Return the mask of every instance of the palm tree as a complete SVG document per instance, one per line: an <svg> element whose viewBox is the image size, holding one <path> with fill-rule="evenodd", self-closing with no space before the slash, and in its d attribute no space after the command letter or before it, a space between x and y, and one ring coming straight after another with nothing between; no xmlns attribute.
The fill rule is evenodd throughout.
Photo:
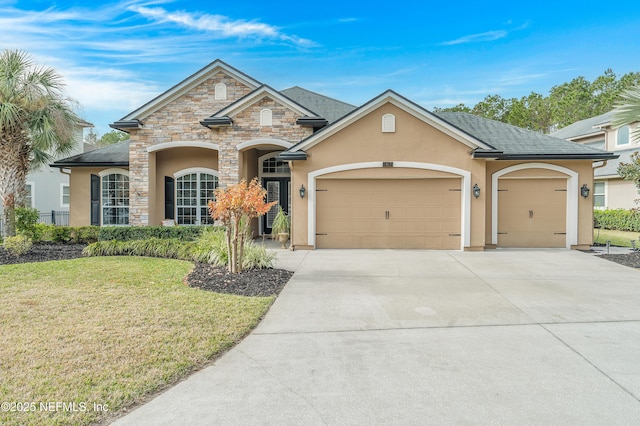
<svg viewBox="0 0 640 426"><path fill-rule="evenodd" d="M36 66L28 54L22 51L4 50L0 55L0 195L4 210L7 236L15 235L15 207L22 204L25 192L26 177L31 168L36 168L51 161L55 155L70 153L74 146L73 129L77 127L80 119L73 111L73 103L62 94L64 84L61 76L51 68Z"/></svg>
<svg viewBox="0 0 640 426"><path fill-rule="evenodd" d="M614 127L618 127L636 122L640 122L640 85L636 85L635 87L625 90L620 94L620 98L615 107L612 117L612 124ZM640 125L638 125L633 133L633 134L640 138Z"/></svg>

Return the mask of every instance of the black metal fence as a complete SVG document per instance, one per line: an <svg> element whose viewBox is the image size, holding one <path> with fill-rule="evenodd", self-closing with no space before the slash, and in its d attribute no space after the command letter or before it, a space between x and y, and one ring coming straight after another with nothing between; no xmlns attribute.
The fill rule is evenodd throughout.
<svg viewBox="0 0 640 426"><path fill-rule="evenodd" d="M69 211L55 211L53 210L49 212L40 212L39 223L42 223L50 225L69 226Z"/></svg>

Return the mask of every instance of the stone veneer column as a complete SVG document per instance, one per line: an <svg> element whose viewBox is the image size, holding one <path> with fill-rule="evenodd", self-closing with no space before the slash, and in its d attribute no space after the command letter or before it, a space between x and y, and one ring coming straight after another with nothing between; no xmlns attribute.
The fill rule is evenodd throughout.
<svg viewBox="0 0 640 426"><path fill-rule="evenodd" d="M129 169L129 196L130 200L129 215L129 225L148 225L149 215L149 165L148 167L149 155L146 146L143 142L131 140L130 144L129 157L130 168Z"/></svg>
<svg viewBox="0 0 640 426"><path fill-rule="evenodd" d="M240 154L236 147L236 143L228 139L219 144L220 149L218 153L219 181L219 185L222 187L226 187L238 183L239 179L239 160Z"/></svg>

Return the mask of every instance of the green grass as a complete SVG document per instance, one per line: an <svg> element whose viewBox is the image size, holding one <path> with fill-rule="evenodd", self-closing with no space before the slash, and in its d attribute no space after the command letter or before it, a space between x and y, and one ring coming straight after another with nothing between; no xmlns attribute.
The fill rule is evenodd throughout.
<svg viewBox="0 0 640 426"><path fill-rule="evenodd" d="M187 262L174 260L130 257L100 257L62 261L0 266L0 337L0 402L35 402L35 412L0 412L0 424L16 425L31 424L87 424L101 420L126 406L142 401L147 396L175 382L208 362L240 340L258 323L273 301L273 297L265 298L225 295L189 288L182 281L193 265ZM41 411L41 403L76 402L76 411ZM94 403L109 407L107 413L94 411ZM83 412L81 403L86 404Z"/></svg>
<svg viewBox="0 0 640 426"><path fill-rule="evenodd" d="M602 244L606 244L607 240L611 241L611 246L627 247L631 247L630 240L636 240L636 246L640 246L640 233L636 232L599 229L594 229L594 243Z"/></svg>

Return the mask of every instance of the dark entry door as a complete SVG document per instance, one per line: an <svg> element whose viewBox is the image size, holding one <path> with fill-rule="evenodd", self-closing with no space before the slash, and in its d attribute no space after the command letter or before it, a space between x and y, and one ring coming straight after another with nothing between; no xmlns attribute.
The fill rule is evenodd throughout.
<svg viewBox="0 0 640 426"><path fill-rule="evenodd" d="M281 177L277 178L273 178L263 178L263 186L267 191L267 202L278 201L278 204L274 205L268 213L262 217L263 225L262 229L265 234L271 234L271 226L278 211L278 206L282 207L285 212L289 213L290 199L290 177Z"/></svg>

